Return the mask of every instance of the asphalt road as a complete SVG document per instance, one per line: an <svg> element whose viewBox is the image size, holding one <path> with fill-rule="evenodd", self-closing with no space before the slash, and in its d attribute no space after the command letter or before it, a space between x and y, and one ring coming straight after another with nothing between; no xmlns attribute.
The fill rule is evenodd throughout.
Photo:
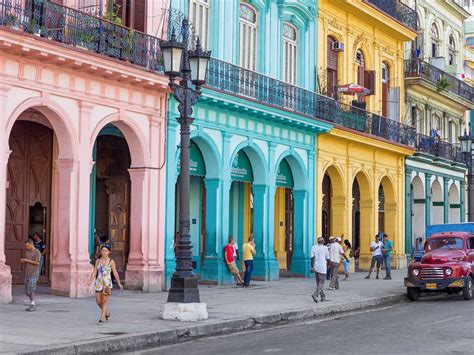
<svg viewBox="0 0 474 355"><path fill-rule="evenodd" d="M424 353L437 354L474 354L474 301L464 301L458 294L434 299L424 299L416 303L405 303L383 308L377 308L295 324L290 324L274 328L250 331L228 335L201 339L134 353L143 355L148 354L262 354L274 353L283 354L416 354Z"/></svg>

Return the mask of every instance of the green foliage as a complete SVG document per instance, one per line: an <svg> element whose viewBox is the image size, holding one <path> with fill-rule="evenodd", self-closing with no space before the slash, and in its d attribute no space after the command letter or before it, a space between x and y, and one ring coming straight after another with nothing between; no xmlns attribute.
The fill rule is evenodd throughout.
<svg viewBox="0 0 474 355"><path fill-rule="evenodd" d="M446 78L444 77L440 77L437 83L437 92L440 92L446 89L450 84Z"/></svg>

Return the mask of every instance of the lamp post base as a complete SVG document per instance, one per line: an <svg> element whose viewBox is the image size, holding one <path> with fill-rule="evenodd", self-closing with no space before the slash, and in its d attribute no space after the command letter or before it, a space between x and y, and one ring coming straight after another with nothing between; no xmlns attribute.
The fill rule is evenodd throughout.
<svg viewBox="0 0 474 355"><path fill-rule="evenodd" d="M171 281L171 287L169 291L168 298L167 302L176 303L199 303L200 301L197 279L194 275L190 277L188 276L174 276L173 274Z"/></svg>
<svg viewBox="0 0 474 355"><path fill-rule="evenodd" d="M179 303L169 302L164 305L163 310L163 320L189 321L200 321L208 319L207 307L205 303Z"/></svg>

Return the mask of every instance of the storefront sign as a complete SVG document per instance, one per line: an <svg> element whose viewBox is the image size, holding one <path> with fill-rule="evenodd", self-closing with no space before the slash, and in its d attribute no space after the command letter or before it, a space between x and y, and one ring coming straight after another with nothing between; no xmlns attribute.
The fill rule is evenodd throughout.
<svg viewBox="0 0 474 355"><path fill-rule="evenodd" d="M253 182L253 173L251 165L248 157L244 151L239 151L234 159L233 164L231 170L231 176L232 180L246 182Z"/></svg>
<svg viewBox="0 0 474 355"><path fill-rule="evenodd" d="M203 157L199 148L195 143L191 141L190 148L190 175L197 176L201 176L205 177L206 173L205 165ZM180 170L180 158L178 158L178 174Z"/></svg>
<svg viewBox="0 0 474 355"><path fill-rule="evenodd" d="M276 181L276 185L281 187L290 188L290 189L294 187L294 183L292 174L291 169L286 159L283 159L280 164L279 168L277 172Z"/></svg>

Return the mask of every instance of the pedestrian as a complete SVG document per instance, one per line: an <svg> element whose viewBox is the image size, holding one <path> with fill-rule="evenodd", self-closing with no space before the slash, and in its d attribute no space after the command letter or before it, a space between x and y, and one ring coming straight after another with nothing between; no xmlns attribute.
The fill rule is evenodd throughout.
<svg viewBox="0 0 474 355"><path fill-rule="evenodd" d="M320 297L322 302L326 300L324 291L323 289L327 271L327 262L330 258L329 252L328 248L324 244L324 238L319 237L316 245L312 247L311 252L311 272L315 272L316 285L316 289L312 296L314 302L318 303L318 294Z"/></svg>
<svg viewBox="0 0 474 355"><path fill-rule="evenodd" d="M371 266L370 264L369 274L364 278L366 279L370 279L371 274L375 266L376 266L376 279L379 279L379 273L382 261L382 243L379 239L378 235L375 235L375 240L371 243L370 248L371 253L372 251Z"/></svg>
<svg viewBox="0 0 474 355"><path fill-rule="evenodd" d="M20 259L20 263L25 265L25 288L26 294L30 300L30 304L26 311L36 311L35 297L36 287L39 276L40 268L40 264L41 254L39 250L34 247L34 242L32 239L28 239L25 243L25 257Z"/></svg>
<svg viewBox="0 0 474 355"><path fill-rule="evenodd" d="M350 242L348 241L350 240L345 239L344 242L343 250L345 258L343 261L343 263L345 274L345 278L342 280L346 280L349 279L349 273L350 259L352 256L352 247Z"/></svg>
<svg viewBox="0 0 474 355"><path fill-rule="evenodd" d="M253 269L253 257L256 253L256 250L254 240L254 238L251 234L248 239L248 242L244 244L242 248L243 252L243 259L245 266L244 284L242 285L245 287L249 287L250 285L251 276Z"/></svg>
<svg viewBox="0 0 474 355"><path fill-rule="evenodd" d="M115 261L110 258L111 248L110 244L103 244L101 247L101 257L97 261L96 259L94 269L91 274L87 285L90 286L95 276L96 277L94 285L95 290L96 302L101 311L100 319L98 323L101 324L109 320L111 314L108 308L108 302L111 295L113 286L111 273L113 273L120 289L123 289L116 267Z"/></svg>
<svg viewBox="0 0 474 355"><path fill-rule="evenodd" d="M383 253L383 257L385 265L386 275L385 280L391 280L391 257L393 250L393 244L391 240L389 240L388 234L384 234L383 239L383 247L382 249Z"/></svg>
<svg viewBox="0 0 474 355"><path fill-rule="evenodd" d="M331 245L330 256L331 276L331 280L329 290L333 290L334 288L339 289L338 276L338 271L340 264L342 258L346 259L341 245L342 241L340 237L337 237Z"/></svg>
<svg viewBox="0 0 474 355"><path fill-rule="evenodd" d="M226 264L229 270L234 276L236 283L239 287L243 285L243 281L240 275L240 273L235 262L234 255L235 250L234 246L235 242L233 238L234 237L229 236L228 243L224 249L224 255Z"/></svg>
<svg viewBox="0 0 474 355"><path fill-rule="evenodd" d="M44 266L45 260L46 246L43 240L39 234L40 233L34 232L33 235L34 244L35 248L39 250L41 255L40 262L40 268L39 273L40 275L44 275Z"/></svg>
<svg viewBox="0 0 474 355"><path fill-rule="evenodd" d="M330 264L330 260L327 260L327 267L326 280L330 281L331 279L332 274L332 270ZM331 246L334 242L335 241L335 237L330 235L329 242L326 246L329 252L329 255L331 252Z"/></svg>

